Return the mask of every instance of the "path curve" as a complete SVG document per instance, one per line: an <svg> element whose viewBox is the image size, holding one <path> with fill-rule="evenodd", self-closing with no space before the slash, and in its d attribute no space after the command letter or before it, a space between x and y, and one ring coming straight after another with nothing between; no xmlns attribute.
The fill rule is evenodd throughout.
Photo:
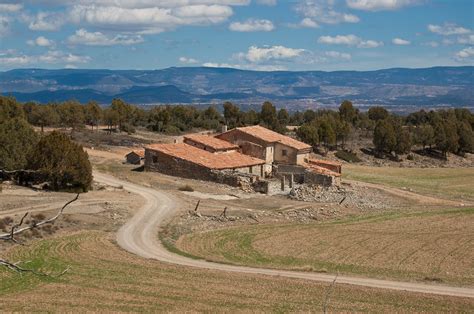
<svg viewBox="0 0 474 314"><path fill-rule="evenodd" d="M164 262L178 265L224 271L230 272L276 276L332 283L336 275L259 268L222 264L188 258L168 251L161 243L158 238L158 230L161 224L176 213L176 201L169 195L164 192L134 184L102 173L94 172L94 180L113 186L121 186L126 190L139 195L146 199L146 204L136 212L134 216L118 231L117 238L118 245L130 252L145 258L155 259ZM474 298L474 289L448 286L375 279L338 275L337 283L377 288L451 296Z"/></svg>

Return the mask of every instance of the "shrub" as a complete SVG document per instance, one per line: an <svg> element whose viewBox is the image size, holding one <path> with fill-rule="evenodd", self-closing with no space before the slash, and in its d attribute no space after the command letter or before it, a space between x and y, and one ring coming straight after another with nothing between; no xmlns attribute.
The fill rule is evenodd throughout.
<svg viewBox="0 0 474 314"><path fill-rule="evenodd" d="M335 155L336 157L343 160L347 162L361 162L362 160L355 154L354 153L342 150L340 150L335 153Z"/></svg>
<svg viewBox="0 0 474 314"><path fill-rule="evenodd" d="M193 187L192 187L189 185L185 185L183 186L182 186L178 189L181 191L193 192L194 191Z"/></svg>
<svg viewBox="0 0 474 314"><path fill-rule="evenodd" d="M34 149L29 161L29 169L36 170L50 183L53 190L79 190L86 191L90 188L92 181L92 168L88 158L88 155L81 146L71 141L68 136L59 132L55 131L40 140Z"/></svg>

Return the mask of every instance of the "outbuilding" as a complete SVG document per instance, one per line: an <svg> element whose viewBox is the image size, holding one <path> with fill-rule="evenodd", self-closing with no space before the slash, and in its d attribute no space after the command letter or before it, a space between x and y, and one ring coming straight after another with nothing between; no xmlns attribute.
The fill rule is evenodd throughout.
<svg viewBox="0 0 474 314"><path fill-rule="evenodd" d="M132 151L125 156L126 163L137 165L141 164L141 161L144 159L145 155L145 150L143 149L139 150L136 150Z"/></svg>

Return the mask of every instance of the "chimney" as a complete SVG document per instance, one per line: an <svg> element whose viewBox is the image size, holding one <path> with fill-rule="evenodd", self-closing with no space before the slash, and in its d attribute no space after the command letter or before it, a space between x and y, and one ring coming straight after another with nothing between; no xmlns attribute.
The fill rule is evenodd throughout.
<svg viewBox="0 0 474 314"><path fill-rule="evenodd" d="M227 132L228 128L229 127L225 124L224 124L221 129L221 133L223 133Z"/></svg>

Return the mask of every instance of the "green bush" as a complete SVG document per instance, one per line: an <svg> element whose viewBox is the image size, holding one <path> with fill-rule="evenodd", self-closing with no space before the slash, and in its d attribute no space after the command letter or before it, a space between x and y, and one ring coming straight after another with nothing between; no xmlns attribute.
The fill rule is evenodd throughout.
<svg viewBox="0 0 474 314"><path fill-rule="evenodd" d="M50 188L54 190L76 190L88 191L92 182L92 168L88 158L88 154L83 150L82 146L71 141L68 136L60 132L54 131L40 140L34 149L29 161L29 169L36 170L51 184Z"/></svg>
<svg viewBox="0 0 474 314"><path fill-rule="evenodd" d="M354 153L342 150L340 150L335 153L335 155L336 157L343 160L347 162L355 163L357 162L361 162L362 160L355 154Z"/></svg>

